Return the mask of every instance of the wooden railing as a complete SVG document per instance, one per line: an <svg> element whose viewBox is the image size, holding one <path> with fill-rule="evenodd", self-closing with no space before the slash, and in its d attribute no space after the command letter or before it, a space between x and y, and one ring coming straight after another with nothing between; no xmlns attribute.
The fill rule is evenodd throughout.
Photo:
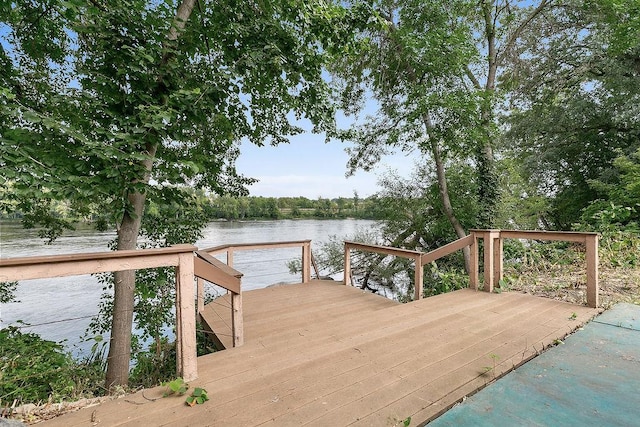
<svg viewBox="0 0 640 427"><path fill-rule="evenodd" d="M176 267L176 327L177 373L188 381L197 378L196 342L194 276L218 284L232 293L232 316L234 324L234 346L243 343L241 284L242 273L233 269L233 254L238 251L298 247L302 248L302 283L310 282L312 261L310 240L297 241L224 245L199 251L193 245L178 245L168 248L45 256L0 259L0 282L14 281L162 267ZM484 271L483 290L491 292L503 277L503 240L507 238L545 240L555 240L584 243L586 247L587 293L587 304L592 307L598 307L598 235L593 233L489 230L472 230L470 235L428 253L345 241L344 270L344 284L351 284L351 250L365 251L413 259L415 263L415 300L423 297L423 266L442 257L465 247L470 247L471 262L470 287L479 289L478 258L479 238L484 240L483 259ZM198 280L197 293L197 308L199 313L203 306L203 280ZM226 253L226 264L211 255Z"/></svg>
<svg viewBox="0 0 640 427"><path fill-rule="evenodd" d="M194 273L197 279L197 311L198 315L204 310L204 281L220 286L227 290L231 295L231 324L233 343L234 347L243 345L244 340L243 316L241 286L241 279L243 274L236 270L204 251L196 251L194 261Z"/></svg>
<svg viewBox="0 0 640 427"><path fill-rule="evenodd" d="M503 240L508 238L563 241L584 243L586 247L587 295L587 305L594 308L599 306L598 263L598 233L531 231L488 230L471 230L469 235L428 253L345 241L344 260L344 281L346 285L351 285L351 251L356 250L403 257L415 260L415 300L422 298L423 288L423 266L440 258L466 247L470 247L471 259L470 287L477 290L480 288L478 255L479 239L484 240L483 251L483 267L484 275L481 289L491 293L503 277Z"/></svg>
<svg viewBox="0 0 640 427"><path fill-rule="evenodd" d="M177 373L187 381L197 378L196 332L195 318L194 271L193 251L198 249L191 245L177 245L168 248L57 255L0 259L0 282L18 281L23 280L72 276L76 275L164 267L176 267L176 331Z"/></svg>
<svg viewBox="0 0 640 427"><path fill-rule="evenodd" d="M236 347L242 345L244 341L242 300L241 289L241 278L243 274L233 268L235 252L265 249L295 248L299 246L302 250L302 283L308 283L311 279L311 267L312 263L311 248L311 240L303 240L301 241L293 241L258 243L230 244L203 249L196 252L195 263L196 274L198 278L197 285L197 311L199 315L204 309L204 281L219 285L231 293L231 311L233 346ZM226 264L212 255L226 254ZM317 269L314 264L317 273Z"/></svg>
<svg viewBox="0 0 640 427"><path fill-rule="evenodd" d="M201 251L211 255L226 254L226 266L233 267L235 252L265 249L291 248L300 247L302 250L302 283L308 283L311 279L311 240L301 240L299 241L265 242L266 243L250 243L230 244L203 249Z"/></svg>
<svg viewBox="0 0 640 427"><path fill-rule="evenodd" d="M386 255L391 255L414 260L415 264L414 281L415 279L415 289L414 300L422 298L423 276L422 252L397 248L374 245L371 245L348 241L344 241L344 281L345 285L352 285L351 280L351 251L355 250L367 252L371 252Z"/></svg>
<svg viewBox="0 0 640 427"><path fill-rule="evenodd" d="M599 292L598 269L599 260L598 251L598 233L574 232L537 231L487 230L470 230L476 244L471 245L472 271L470 282L471 287L477 289L479 285L478 268L478 247L477 243L478 239L483 239L484 243L483 257L484 267L484 281L483 290L490 292L498 285L503 276L503 241L508 238L517 239L545 240L584 243L586 250L585 256L586 260L587 305L594 308L599 306Z"/></svg>

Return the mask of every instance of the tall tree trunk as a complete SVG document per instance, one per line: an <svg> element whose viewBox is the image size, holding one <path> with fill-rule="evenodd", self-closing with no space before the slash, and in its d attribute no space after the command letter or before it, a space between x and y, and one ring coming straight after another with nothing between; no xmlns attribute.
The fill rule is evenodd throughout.
<svg viewBox="0 0 640 427"><path fill-rule="evenodd" d="M131 343L134 307L135 283L135 270L114 272L114 295L110 343L107 361L106 386L110 390L115 386L125 386L128 382L129 367L131 356ZM117 231L117 250L132 250L137 248L137 240L141 225L146 199L146 193L135 192L128 194L127 199L130 209L125 212ZM155 155L157 150L157 144L147 143L147 152L148 158L144 160L145 174L137 183L142 182L148 184L150 179Z"/></svg>
<svg viewBox="0 0 640 427"><path fill-rule="evenodd" d="M106 385L110 390L116 386L126 386L128 382L128 377L131 354L131 341L133 321L135 286L135 271L124 271L114 273L114 298L111 337L107 362ZM125 211L117 233L117 250L129 250L136 249L138 236L140 230L147 194L136 191L126 195L130 210ZM177 40L192 13L196 0L183 0L178 7L173 23L167 35L167 47ZM144 175L132 183L140 183L149 184L154 161L160 138L155 132L149 132L149 138L156 138L146 143L145 150L146 159L142 162L145 171ZM170 49L165 49L165 53L158 64L157 87L152 93L157 96L163 96L165 71L168 64L174 57Z"/></svg>
<svg viewBox="0 0 640 427"><path fill-rule="evenodd" d="M449 195L445 167L441 148L437 141L433 138L429 138L431 145L431 149L436 167L436 174L440 198L443 204L443 208L445 215L452 226L458 238L462 238L466 236L466 232L455 215L454 210ZM469 275L471 271L471 257L469 247L464 247L463 251L465 266L465 270ZM433 125L430 118L423 114L423 120L428 136Z"/></svg>
<svg viewBox="0 0 640 427"><path fill-rule="evenodd" d="M484 88L468 67L466 73L476 89L484 91L485 100L481 109L481 122L483 134L483 140L479 141L476 154L478 185L478 193L480 209L477 219L477 227L482 228L490 228L495 227L496 213L500 198L498 174L493 150L494 144L493 126L494 122L494 100L498 67L513 48L517 40L534 19L550 6L551 2L547 0L541 0L537 5L506 38L499 54L496 40L498 13L495 0L482 0L479 4L481 9L484 26L484 36L487 43L487 78Z"/></svg>
<svg viewBox="0 0 640 427"><path fill-rule="evenodd" d="M427 137L431 145L430 147L436 166L436 173L438 184L440 198L443 204L445 214L459 239L466 236L466 232L455 215L450 199L449 195L445 168L440 145L431 137L433 128L434 127L428 112L422 114L422 120L425 127ZM463 250L466 274L471 273L471 266L470 249L466 246ZM418 84L419 80L413 67L407 65L405 69L410 79L413 84ZM383 14L389 25L390 31L396 31L396 27L391 18L392 14ZM401 54L405 54L400 44L395 46L399 49Z"/></svg>
<svg viewBox="0 0 640 427"><path fill-rule="evenodd" d="M478 144L476 155L478 182L478 199L480 208L477 219L477 227L482 228L491 228L495 225L496 212L499 196L499 185L493 150L493 142L494 136L492 131L493 121L493 108L498 62L496 43L496 33L495 0L481 2L485 27L485 36L487 43L487 78L484 89L484 100L481 111L481 121L483 138Z"/></svg>
<svg viewBox="0 0 640 427"><path fill-rule="evenodd" d="M476 155L476 164L478 179L478 194L479 210L477 218L477 224L478 228L490 228L495 227L497 206L499 202L499 181L491 142L489 141L479 144ZM487 134L486 138L492 137Z"/></svg>

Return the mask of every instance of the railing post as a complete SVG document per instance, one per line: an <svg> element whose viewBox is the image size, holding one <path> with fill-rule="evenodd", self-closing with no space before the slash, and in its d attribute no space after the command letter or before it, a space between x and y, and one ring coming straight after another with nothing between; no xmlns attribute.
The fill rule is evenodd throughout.
<svg viewBox="0 0 640 427"><path fill-rule="evenodd" d="M418 300L422 298L423 294L423 273L422 256L416 256L415 259L415 274L414 272L415 280L415 289L414 300Z"/></svg>
<svg viewBox="0 0 640 427"><path fill-rule="evenodd" d="M234 254L232 249L230 248L229 248L226 253L227 260L227 264L229 267L233 267L234 259Z"/></svg>
<svg viewBox="0 0 640 427"><path fill-rule="evenodd" d="M484 283L483 290L487 292L493 292L495 283L495 273L496 269L495 260L495 255L496 251L494 249L495 241L498 240L500 235L499 230L487 230L483 232L484 248Z"/></svg>
<svg viewBox="0 0 640 427"><path fill-rule="evenodd" d="M177 373L186 381L191 381L197 378L197 362L196 339L195 311L194 302L195 298L194 291L194 256L192 252L187 252L178 254L179 261L176 271L176 339Z"/></svg>
<svg viewBox="0 0 640 427"><path fill-rule="evenodd" d="M500 232L498 229L497 234L498 237L493 239L493 274L494 286L498 286L503 279L503 240L500 236Z"/></svg>
<svg viewBox="0 0 640 427"><path fill-rule="evenodd" d="M311 278L311 242L305 242L302 246L302 283L306 283L310 282Z"/></svg>
<svg viewBox="0 0 640 427"><path fill-rule="evenodd" d="M197 278L197 314L199 315L204 309L204 280L200 278Z"/></svg>
<svg viewBox="0 0 640 427"><path fill-rule="evenodd" d="M242 346L244 341L243 322L242 294L232 293L231 294L232 325L233 345L235 347Z"/></svg>
<svg viewBox="0 0 640 427"><path fill-rule="evenodd" d="M598 235L596 234L585 236L586 255L585 253L586 262L587 282L587 306L594 308L599 307L599 290L598 267L599 262L598 245Z"/></svg>
<svg viewBox="0 0 640 427"><path fill-rule="evenodd" d="M473 242L470 248L470 270L469 274L470 278L470 287L477 291L479 282L478 264L478 233L472 230L471 234L473 237Z"/></svg>
<svg viewBox="0 0 640 427"><path fill-rule="evenodd" d="M351 270L350 249L348 243L345 243L344 250L344 284L348 286L351 285Z"/></svg>

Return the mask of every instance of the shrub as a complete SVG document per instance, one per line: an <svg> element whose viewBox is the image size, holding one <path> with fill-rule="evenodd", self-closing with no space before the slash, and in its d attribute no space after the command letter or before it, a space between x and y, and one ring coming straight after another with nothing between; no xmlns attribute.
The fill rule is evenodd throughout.
<svg viewBox="0 0 640 427"><path fill-rule="evenodd" d="M0 330L0 401L17 399L24 402L35 402L51 398L56 399L70 397L74 392L74 381L65 373L72 369L74 363L71 357L63 351L63 346L54 342L45 340L33 333L21 333L17 327L10 327Z"/></svg>

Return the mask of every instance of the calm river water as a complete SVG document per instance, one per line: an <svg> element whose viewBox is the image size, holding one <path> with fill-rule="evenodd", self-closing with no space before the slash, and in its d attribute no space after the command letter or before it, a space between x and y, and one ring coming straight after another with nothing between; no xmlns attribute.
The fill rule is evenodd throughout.
<svg viewBox="0 0 640 427"><path fill-rule="evenodd" d="M93 276L85 275L60 278L31 280L21 282L16 293L17 302L0 304L0 328L15 325L20 321L33 326L24 327L22 331L30 331L40 334L43 338L64 343L75 355L83 355L90 347L90 343L82 342L82 337L90 321L90 317L97 313L102 287ZM276 221L235 222L216 222L209 224L203 233L204 237L195 244L200 248L204 248L233 243L269 242L312 239L312 251L332 236L337 236L342 239L353 235L357 229L374 227L375 222L364 220L280 220ZM24 230L17 222L0 222L0 258L107 251L107 245L115 236L115 232L98 232L89 228L80 228L61 237L52 245L45 245L34 230ZM300 249L240 251L234 255L234 268L244 273L243 289L248 290L283 282L299 282L301 278L288 273L287 262L300 256Z"/></svg>

